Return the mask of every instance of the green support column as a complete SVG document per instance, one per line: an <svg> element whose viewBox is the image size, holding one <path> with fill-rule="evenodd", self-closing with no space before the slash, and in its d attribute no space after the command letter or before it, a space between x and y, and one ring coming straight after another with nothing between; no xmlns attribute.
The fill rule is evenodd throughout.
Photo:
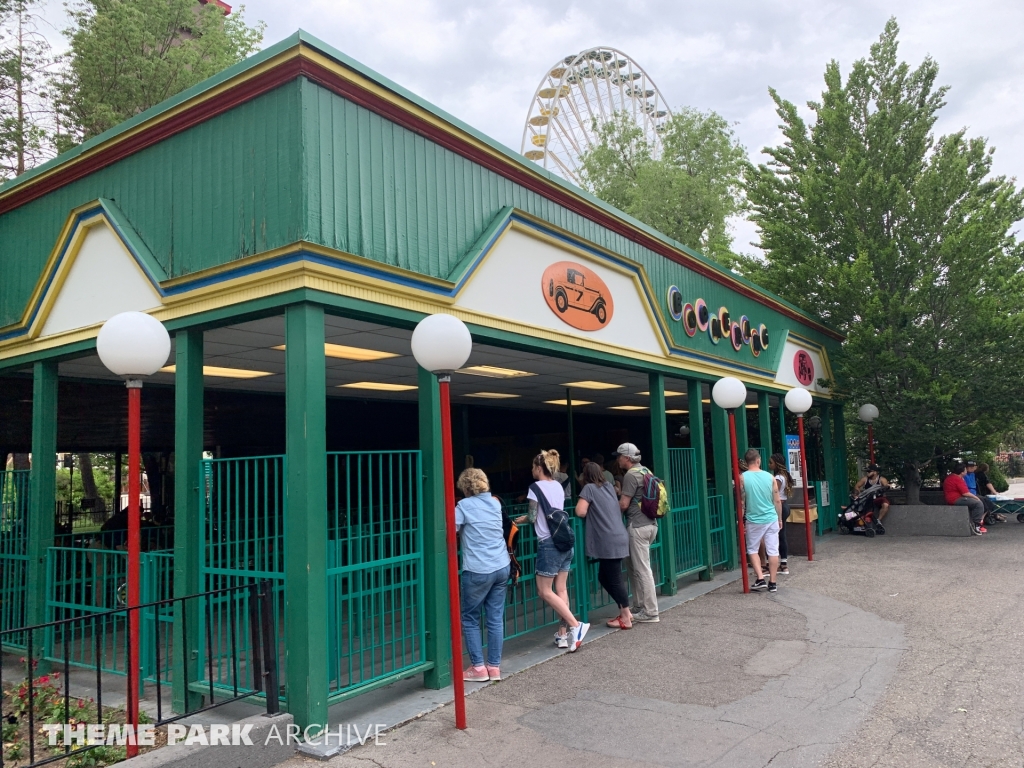
<svg viewBox="0 0 1024 768"><path fill-rule="evenodd" d="M203 360L203 331L188 329L175 334L175 428L174 597L198 594L207 588L201 579L202 554L201 547L202 509L200 495L204 421ZM198 601L189 601L183 614L182 603L175 604L175 634L172 646L173 678L172 709L176 714L191 711L201 706L201 694L188 691L188 683L199 680L200 622ZM183 637L181 629L183 625L187 634Z"/></svg>
<svg viewBox="0 0 1024 768"><path fill-rule="evenodd" d="M825 479L828 483L829 493L830 511L834 503L836 487L835 478L835 459L833 448L832 408L829 403L819 404L819 410L821 421L821 429L823 453L823 464ZM821 523L819 522L817 528L821 530ZM819 508L819 517L823 514Z"/></svg>
<svg viewBox="0 0 1024 768"><path fill-rule="evenodd" d="M758 404L758 415L760 439L760 446L766 450L769 456L773 453L772 436L770 413L769 394L766 392L757 392ZM762 468L767 471L767 467Z"/></svg>
<svg viewBox="0 0 1024 768"><path fill-rule="evenodd" d="M287 307L285 314L286 374L286 444L287 500L285 522L285 643L286 693L288 710L300 727L327 722L328 673L327 664L327 591L326 568L327 532L326 392L324 315L322 307L305 303Z"/></svg>
<svg viewBox="0 0 1024 768"><path fill-rule="evenodd" d="M787 413L784 402L784 395L780 395L778 407L779 411L780 427L781 452L788 463L788 456L786 422L786 413Z"/></svg>
<svg viewBox="0 0 1024 768"><path fill-rule="evenodd" d="M727 567L732 570L737 564L737 550L735 512L728 413L711 402L711 413L714 463L716 493L723 498L723 504L726 544L728 555Z"/></svg>
<svg viewBox="0 0 1024 768"><path fill-rule="evenodd" d="M745 403L742 407L736 409L735 415L737 438L737 446L739 459L742 460L746 451L749 447L748 420L748 410Z"/></svg>
<svg viewBox="0 0 1024 768"><path fill-rule="evenodd" d="M849 472L847 464L847 445L845 427L844 407L840 402L833 406L833 412L835 431L836 479L838 486L836 490L839 499L844 502L850 491Z"/></svg>
<svg viewBox="0 0 1024 768"><path fill-rule="evenodd" d="M670 469L665 398L664 376L659 373L650 373L649 378L652 455L652 471L667 484L670 482ZM662 594L672 595L677 593L675 551L675 532L672 512L670 511L659 523L659 535L662 541L661 550L662 554L661 563L663 578Z"/></svg>
<svg viewBox="0 0 1024 768"><path fill-rule="evenodd" d="M54 542L58 397L58 367L56 361L35 362L33 369L33 382L30 490L27 551L28 557L26 599L26 625L30 626L47 622L47 602L49 587L47 583L47 552ZM33 635L33 656L42 656L43 642L42 632ZM36 672L42 672L45 665L41 662Z"/></svg>
<svg viewBox="0 0 1024 768"><path fill-rule="evenodd" d="M424 597L425 633L424 658L435 666L424 674L424 687L438 689L451 685L452 680L447 571L447 556L443 475L444 471L439 403L439 388L437 376L422 368L418 368L419 438L424 473L422 535L424 551Z"/></svg>
<svg viewBox="0 0 1024 768"><path fill-rule="evenodd" d="M694 453L695 492L697 497L705 570L701 572L700 579L705 581L713 579L713 549L711 535L711 523L708 496L706 456L701 382L696 380L687 380L686 385L691 447Z"/></svg>

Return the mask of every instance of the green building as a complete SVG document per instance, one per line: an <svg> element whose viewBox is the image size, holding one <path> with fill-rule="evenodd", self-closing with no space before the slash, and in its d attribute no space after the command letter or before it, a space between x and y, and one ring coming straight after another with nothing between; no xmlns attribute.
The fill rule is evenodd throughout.
<svg viewBox="0 0 1024 768"><path fill-rule="evenodd" d="M441 450L436 378L417 368L410 351L411 330L427 313L450 312L465 321L474 335L474 356L452 380L455 471L471 462L485 470L511 513L528 485L530 459L542 448L558 448L574 474L584 459L633 441L672 492L672 513L662 524L656 556L662 592L674 593L680 578L712 578L715 569L737 565L726 414L710 402L710 386L722 376L737 376L748 386L747 418L739 418L739 446L786 451L781 398L794 385L811 389L820 421L815 481L845 478L842 410L822 382L831 379L829 356L843 339L819 321L563 181L302 32L0 188L0 455L32 453L32 472L5 471L0 550L0 630L111 608L107 590L73 588L123 570L123 552L112 546L85 548L55 526L55 467L41 458L61 453L125 451L125 388L98 362L94 340L103 321L126 309L152 313L173 335L173 358L143 389L143 439L155 521L167 535L144 556L144 598L182 595L269 578L279 591L282 701L300 723L325 722L327 705L414 674L433 688L450 682ZM525 584L510 597L508 635L531 631L552 621L531 589L529 536L525 537ZM186 635L196 646L188 676L171 661L164 675L180 708L209 674L198 622ZM607 601L582 559L573 598L585 610ZM119 662L82 656L75 662L121 672Z"/></svg>

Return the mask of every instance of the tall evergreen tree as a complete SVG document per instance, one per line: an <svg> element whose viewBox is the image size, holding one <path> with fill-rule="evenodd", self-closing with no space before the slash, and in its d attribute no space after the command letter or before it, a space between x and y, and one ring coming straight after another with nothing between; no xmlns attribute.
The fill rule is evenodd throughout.
<svg viewBox="0 0 1024 768"><path fill-rule="evenodd" d="M1013 225L1024 217L1024 197L1012 179L991 175L993 150L982 138L968 138L964 130L936 138L932 131L948 89L936 86L939 66L928 57L915 70L898 59L898 25L892 19L866 59L855 62L844 84L837 62L827 65L822 101L808 103L816 120L808 127L793 104L771 91L786 139L782 145L765 149L769 162L748 170L747 195L760 231L765 260L745 259L743 269L755 280L829 322L849 337L835 364L837 387L855 403L874 402L882 412L874 427L881 460L903 477L913 500L925 473L962 450L992 448L1002 427L1024 415L1018 386L1024 371L1024 248L1013 234Z"/></svg>
<svg viewBox="0 0 1024 768"><path fill-rule="evenodd" d="M53 115L49 89L49 69L53 61L48 40L38 31L38 17L35 11L37 0L11 0L0 7L0 118L0 180L18 175L52 155L53 149L51 128Z"/></svg>

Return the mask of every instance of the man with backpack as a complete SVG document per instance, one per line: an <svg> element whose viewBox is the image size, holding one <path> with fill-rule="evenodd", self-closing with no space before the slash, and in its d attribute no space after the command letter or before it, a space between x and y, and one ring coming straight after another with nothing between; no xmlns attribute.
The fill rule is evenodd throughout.
<svg viewBox="0 0 1024 768"><path fill-rule="evenodd" d="M651 472L641 464L641 455L637 446L631 443L622 443L614 454L619 468L624 470L620 500L620 507L627 519L627 531L629 538L629 556L627 560L628 575L633 588L635 605L630 608L634 622L651 623L660 621L654 576L651 566L650 549L658 536L657 511L653 517L641 509L645 494L645 486L651 484L648 479L656 480Z"/></svg>

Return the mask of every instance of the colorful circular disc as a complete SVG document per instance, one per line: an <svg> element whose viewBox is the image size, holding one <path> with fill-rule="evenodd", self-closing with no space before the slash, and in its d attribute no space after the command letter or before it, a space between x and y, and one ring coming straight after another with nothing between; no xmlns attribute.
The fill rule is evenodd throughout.
<svg viewBox="0 0 1024 768"><path fill-rule="evenodd" d="M694 306L689 303L684 305L682 312L682 320L684 329L689 337L693 337L698 329L697 315Z"/></svg>
<svg viewBox="0 0 1024 768"><path fill-rule="evenodd" d="M708 324L708 331L709 337L713 344L718 344L722 337L720 321L717 316L712 316Z"/></svg>
<svg viewBox="0 0 1024 768"><path fill-rule="evenodd" d="M718 316L721 328L723 329L723 335L728 333L731 326L731 322L729 310L723 306L719 310Z"/></svg>
<svg viewBox="0 0 1024 768"><path fill-rule="evenodd" d="M682 316L683 302L681 294L677 286L673 285L668 288L668 305L670 314L673 320L679 321Z"/></svg>
<svg viewBox="0 0 1024 768"><path fill-rule="evenodd" d="M743 340L741 327L739 323L733 322L731 326L730 334L730 338L732 345L737 352L743 347Z"/></svg>
<svg viewBox="0 0 1024 768"><path fill-rule="evenodd" d="M758 333L760 338L762 349L767 349L769 346L769 336L768 329L764 323L759 326Z"/></svg>
<svg viewBox="0 0 1024 768"><path fill-rule="evenodd" d="M709 329L710 313L705 300L698 298L694 306L697 319L697 326L699 330L704 331Z"/></svg>
<svg viewBox="0 0 1024 768"><path fill-rule="evenodd" d="M749 344L750 342L752 327L748 317L744 314L740 320L741 333L744 344Z"/></svg>
<svg viewBox="0 0 1024 768"><path fill-rule="evenodd" d="M754 357L758 357L762 350L762 346L758 330L754 329L751 333L750 348Z"/></svg>

